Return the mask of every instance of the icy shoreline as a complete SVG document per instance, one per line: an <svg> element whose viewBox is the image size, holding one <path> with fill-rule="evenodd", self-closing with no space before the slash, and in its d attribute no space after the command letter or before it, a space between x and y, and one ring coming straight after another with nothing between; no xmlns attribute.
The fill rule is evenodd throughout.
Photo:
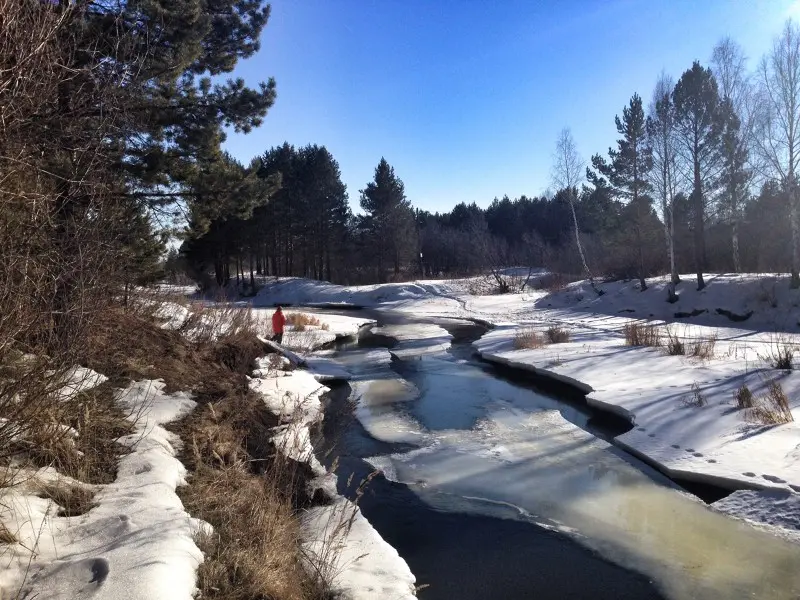
<svg viewBox="0 0 800 600"><path fill-rule="evenodd" d="M321 491L327 502L310 508L302 516L303 547L310 563L307 568L323 572L339 597L351 600L367 600L378 595L402 600L415 598L415 577L406 563L393 547L386 542L363 515L357 505L337 493L335 474L329 473L316 458L311 440L311 428L317 426L324 418L323 397L330 389L324 383L349 380L349 372L324 357L309 356L302 362L309 370L276 371L269 369L269 358L261 359L249 386L262 397L269 410L285 421L276 430L272 440L286 456L309 465L315 477L310 486ZM317 315L329 328L328 334L340 338L355 335L364 324L364 320L332 315ZM321 336L316 345L321 346L326 343L327 336Z"/></svg>

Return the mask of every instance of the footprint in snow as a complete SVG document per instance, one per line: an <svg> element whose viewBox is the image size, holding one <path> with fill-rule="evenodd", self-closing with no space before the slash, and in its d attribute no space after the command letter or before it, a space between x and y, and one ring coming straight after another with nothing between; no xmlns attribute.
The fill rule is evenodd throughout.
<svg viewBox="0 0 800 600"><path fill-rule="evenodd" d="M707 462L710 463L715 463L717 462L716 459L707 459Z"/></svg>
<svg viewBox="0 0 800 600"><path fill-rule="evenodd" d="M672 444L671 447L676 449L680 449L680 446L676 444Z"/></svg>
<svg viewBox="0 0 800 600"><path fill-rule="evenodd" d="M651 437L652 438L656 437L655 434L651 433L647 435L649 436L647 437Z"/></svg>
<svg viewBox="0 0 800 600"><path fill-rule="evenodd" d="M646 431L646 428L642 427L638 427L637 429L638 431L642 431L642 432Z"/></svg>
<svg viewBox="0 0 800 600"><path fill-rule="evenodd" d="M755 473L751 472L747 471L749 472L743 472L742 475L749 477L755 477Z"/></svg>
<svg viewBox="0 0 800 600"><path fill-rule="evenodd" d="M687 448L684 450L688 453L693 453L696 451L692 448Z"/></svg>
<svg viewBox="0 0 800 600"><path fill-rule="evenodd" d="M698 457L703 457L704 455L702 453L698 452L694 452L693 455L693 456Z"/></svg>
<svg viewBox="0 0 800 600"><path fill-rule="evenodd" d="M768 481L775 483L786 483L786 481L778 477L770 475L764 474L762 474L762 478L763 478Z"/></svg>

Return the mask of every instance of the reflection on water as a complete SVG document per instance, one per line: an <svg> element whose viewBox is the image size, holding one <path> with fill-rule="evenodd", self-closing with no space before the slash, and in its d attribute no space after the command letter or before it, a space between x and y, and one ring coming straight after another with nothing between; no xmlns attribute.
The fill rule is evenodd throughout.
<svg viewBox="0 0 800 600"><path fill-rule="evenodd" d="M407 484L427 503L442 510L468 512L530 521L568 533L609 559L642 572L655 579L669 597L678 599L745 598L797 599L800 595L800 548L713 511L693 497L647 475L618 456L616 451L572 423L585 423L586 415L553 399L488 376L481 368L441 356L396 364L392 372L386 360L358 372L352 389L361 400L357 415L369 434L386 442L412 442L417 449L373 459L375 464L384 464L392 477ZM357 360L350 366L358 371Z"/></svg>

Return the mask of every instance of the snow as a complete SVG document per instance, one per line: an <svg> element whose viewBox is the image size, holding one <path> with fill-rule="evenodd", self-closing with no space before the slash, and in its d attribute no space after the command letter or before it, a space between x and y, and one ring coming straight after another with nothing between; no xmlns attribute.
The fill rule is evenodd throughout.
<svg viewBox="0 0 800 600"><path fill-rule="evenodd" d="M334 586L344 599L367 600L386 593L391 598L413 598L415 579L408 566L392 546L385 542L352 502L336 494L335 476L328 473L315 456L311 438L310 428L321 421L324 416L321 397L330 389L319 383L318 378L349 376L348 372L325 357L312 357L306 361L311 370L271 371L263 368L256 372L265 376L252 378L249 382L250 389L260 394L269 410L286 422L275 428L272 440L287 457L309 464L316 478L311 485L322 489L333 502L329 505L313 507L305 514L302 522L303 544L308 555L316 557L311 569L322 569L333 576Z"/></svg>
<svg viewBox="0 0 800 600"><path fill-rule="evenodd" d="M452 336L439 325L424 323L410 325L396 326L391 325L373 328L373 333L396 339L397 344L391 348L390 353L397 358L403 358L446 352L449 347Z"/></svg>
<svg viewBox="0 0 800 600"><path fill-rule="evenodd" d="M614 443L656 465L668 475L714 483L731 488L751 488L800 494L800 375L775 371L768 362L771 354L783 344L799 344L800 292L789 289L788 276L758 274L708 274L706 288L698 293L693 276L683 274L676 304L666 302L668 278L650 278L647 291L640 291L637 281L603 282L603 296L596 295L586 281L573 283L556 292L529 290L523 294L473 296L469 282L430 281L347 287L292 277L263 287L255 304L333 302L406 313L415 317L447 317L491 323L496 327L474 345L485 359L566 382L588 394L587 402L595 407L621 415L635 426ZM667 326L674 335L688 342L716 337L714 358L707 360L665 355L662 350L624 347L622 328L636 318ZM775 426L761 426L751 422L733 404L733 392L744 383L758 397L772 380L778 380L786 393L796 422ZM354 377L355 396L367 399L356 409L370 434L396 441L417 441L424 434L409 422L399 422L395 413L370 404L370 384ZM443 351L449 343L447 336L426 325L406 335L390 353L403 359L424 350L433 354ZM554 325L570 330L571 342L529 350L515 350L513 344L517 329L531 327L542 331ZM414 394L399 380L376 384L411 398ZM702 407L687 406L697 388L708 403ZM375 332L395 336L401 328L389 326Z"/></svg>
<svg viewBox="0 0 800 600"><path fill-rule="evenodd" d="M339 497L333 504L315 507L306 512L303 518L304 531L310 532L303 544L307 554L318 562L327 558L330 545L334 546L335 558L325 566L331 576L333 590L342 598L349 600L371 600L375 598L384 598L400 600L415 598L415 578L408 566L395 549L384 541L363 515L358 507L347 499Z"/></svg>
<svg viewBox="0 0 800 600"><path fill-rule="evenodd" d="M723 499L711 504L715 509L738 518L743 518L774 534L800 544L800 495L782 490L738 490Z"/></svg>
<svg viewBox="0 0 800 600"><path fill-rule="evenodd" d="M161 426L191 411L195 404L187 394L164 394L162 381L140 381L121 391L120 400L135 420L135 432L119 441L131 448L131 453L121 457L116 482L97 487L96 507L79 517L59 517L54 503L31 494L25 485L5 490L0 518L20 542L7 547L0 577L0 594L57 600L99 598L111 599L136 598L191 599L195 590L195 571L204 558L192 539L199 529L207 526L187 514L175 492L176 487L184 482L185 469L175 457L177 437Z"/></svg>

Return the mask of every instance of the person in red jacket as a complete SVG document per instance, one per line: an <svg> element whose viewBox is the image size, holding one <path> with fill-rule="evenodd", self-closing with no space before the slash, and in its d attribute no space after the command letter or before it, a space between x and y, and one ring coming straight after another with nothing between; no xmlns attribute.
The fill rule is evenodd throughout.
<svg viewBox="0 0 800 600"><path fill-rule="evenodd" d="M286 319L281 307L279 305L272 317L273 336L272 340L277 342L278 344L282 344L282 341Z"/></svg>

